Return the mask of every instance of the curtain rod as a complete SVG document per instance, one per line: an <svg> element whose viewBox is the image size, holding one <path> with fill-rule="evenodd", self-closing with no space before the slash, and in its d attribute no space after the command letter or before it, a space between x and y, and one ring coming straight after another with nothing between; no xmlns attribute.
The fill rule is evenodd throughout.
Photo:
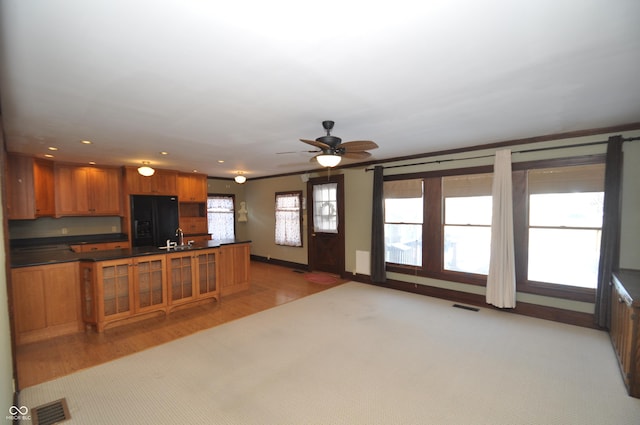
<svg viewBox="0 0 640 425"><path fill-rule="evenodd" d="M486 154L477 156L462 158L455 158L438 160L426 161L416 163L388 166L383 166L383 169L390 169L421 165L434 164L464 160L479 159L492 157L496 154ZM608 140L606 141L588 142L577 144L558 146L541 148L527 149L511 152L514 153L527 153L551 150L598 145L603 144L607 144ZM640 140L640 137L634 137L632 138L621 138L621 142ZM373 171L375 168L365 168L365 171Z"/></svg>

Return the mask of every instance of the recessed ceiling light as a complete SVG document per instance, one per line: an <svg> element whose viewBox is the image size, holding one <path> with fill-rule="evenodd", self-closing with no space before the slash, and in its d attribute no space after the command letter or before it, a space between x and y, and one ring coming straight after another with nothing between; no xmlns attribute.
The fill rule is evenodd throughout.
<svg viewBox="0 0 640 425"><path fill-rule="evenodd" d="M221 164L225 162L224 160L218 160L217 162Z"/></svg>
<svg viewBox="0 0 640 425"><path fill-rule="evenodd" d="M160 154L163 155L168 155L168 152L164 151L161 151Z"/></svg>
<svg viewBox="0 0 640 425"><path fill-rule="evenodd" d="M55 157L51 154L44 154L44 157L48 158L52 158Z"/></svg>
<svg viewBox="0 0 640 425"><path fill-rule="evenodd" d="M96 165L96 162L94 161L89 161L89 164L92 165Z"/></svg>
<svg viewBox="0 0 640 425"><path fill-rule="evenodd" d="M53 151L57 151L58 149L57 147L51 146L47 148L49 149L47 150Z"/></svg>
<svg viewBox="0 0 640 425"><path fill-rule="evenodd" d="M82 140L80 143L87 145L92 144L92 142L88 140Z"/></svg>
<svg viewBox="0 0 640 425"><path fill-rule="evenodd" d="M195 173L196 173L199 171L196 169L191 170Z"/></svg>

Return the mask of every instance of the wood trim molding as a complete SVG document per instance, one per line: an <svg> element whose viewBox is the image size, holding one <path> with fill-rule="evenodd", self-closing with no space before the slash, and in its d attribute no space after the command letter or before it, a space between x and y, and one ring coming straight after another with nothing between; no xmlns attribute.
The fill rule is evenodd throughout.
<svg viewBox="0 0 640 425"><path fill-rule="evenodd" d="M519 139L514 139L492 143L482 144L461 148L430 152L426 153L390 158L347 165L338 168L348 168L368 166L387 163L440 156L469 152L487 149L493 149L544 142L582 137L619 132L640 130L640 122L631 123L614 126L589 129L565 132Z"/></svg>
<svg viewBox="0 0 640 425"><path fill-rule="evenodd" d="M251 254L250 257L251 261L255 261L260 262L272 264L298 271L309 271L309 268L307 264L298 263L282 260Z"/></svg>

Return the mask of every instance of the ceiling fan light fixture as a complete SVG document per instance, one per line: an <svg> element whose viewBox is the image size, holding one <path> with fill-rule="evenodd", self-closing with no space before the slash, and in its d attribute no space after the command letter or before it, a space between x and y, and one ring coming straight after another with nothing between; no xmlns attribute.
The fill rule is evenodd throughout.
<svg viewBox="0 0 640 425"><path fill-rule="evenodd" d="M138 173L143 176L148 177L152 176L155 172L155 170L149 166L150 162L148 161L143 161L142 163L143 165L137 169Z"/></svg>
<svg viewBox="0 0 640 425"><path fill-rule="evenodd" d="M239 184L242 184L246 182L247 178L243 175L240 173L234 177L235 182Z"/></svg>
<svg viewBox="0 0 640 425"><path fill-rule="evenodd" d="M324 167L334 167L338 165L341 161L341 156L333 154L323 154L317 156L316 159L319 164Z"/></svg>

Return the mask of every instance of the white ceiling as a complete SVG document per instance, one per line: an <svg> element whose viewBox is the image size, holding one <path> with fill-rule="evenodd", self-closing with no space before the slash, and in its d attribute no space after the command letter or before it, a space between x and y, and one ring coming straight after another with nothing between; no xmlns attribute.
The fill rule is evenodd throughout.
<svg viewBox="0 0 640 425"><path fill-rule="evenodd" d="M7 150L43 156L49 146L57 147L56 160L132 166L147 160L155 167L204 172L212 176L231 177L241 169L249 178L314 169L310 153L276 154L281 152L310 150L297 139L323 136L322 120L335 120L333 135L349 140L373 140L380 145L372 159L382 159L570 131L640 122L640 0L538 0L534 1L484 0L326 0L322 2L241 0L0 0L2 59L0 94ZM87 138L93 145L79 144Z"/></svg>

